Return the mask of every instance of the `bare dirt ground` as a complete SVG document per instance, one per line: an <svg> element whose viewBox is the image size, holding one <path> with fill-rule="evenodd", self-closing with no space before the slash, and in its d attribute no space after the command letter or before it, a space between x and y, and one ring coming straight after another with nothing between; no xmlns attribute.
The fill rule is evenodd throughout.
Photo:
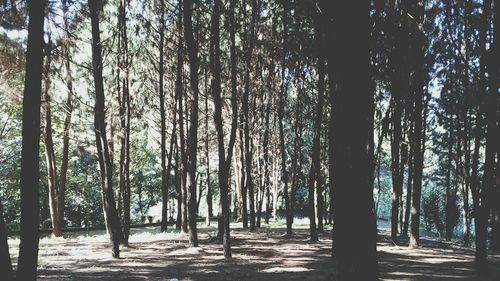
<svg viewBox="0 0 500 281"><path fill-rule="evenodd" d="M213 239L216 232L215 227L200 227L200 248L187 248L188 236L177 233L158 233L158 228L133 229L130 239L130 248L122 247L121 259L112 259L107 238L103 232L77 236L73 234L65 238L42 238L40 242L38 280L169 280L175 278L182 281L193 280L235 280L239 281L254 280L335 280L336 263L331 256L331 240L330 231L326 231L320 238L319 242L309 242L306 222L297 225L293 236L287 238L283 225L276 224L251 232L241 229L241 224L232 224L232 241L233 259L225 261L223 257L222 246ZM378 246L379 256L379 266L382 280L479 280L474 271L474 250L458 246L454 244L424 239L422 248L414 250L404 246L395 246L388 238L388 232L380 229ZM500 281L500 256L490 256L492 271L490 277L484 280ZM18 239L13 239L9 241L11 253L17 255ZM13 262L18 257L13 255Z"/></svg>

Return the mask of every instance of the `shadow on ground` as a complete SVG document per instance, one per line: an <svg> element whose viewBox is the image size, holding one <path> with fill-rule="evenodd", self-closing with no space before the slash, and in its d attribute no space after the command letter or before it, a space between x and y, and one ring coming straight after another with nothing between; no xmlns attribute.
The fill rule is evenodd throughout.
<svg viewBox="0 0 500 281"><path fill-rule="evenodd" d="M265 280L335 280L336 264L331 255L331 240L330 231L324 233L318 242L309 242L307 225L301 226L294 230L294 236L286 236L284 228L278 225L271 227L264 227L254 232L250 232L234 226L232 233L232 244L233 258L227 262L223 257L222 245L216 243L214 238L216 231L214 227L203 227L199 229L200 248L187 248L187 235L172 232L168 233L159 233L159 228L134 229L130 239L130 247L122 247L121 259L112 259L106 235L102 232L95 232L90 235L81 236L71 235L67 238L43 238L40 243L38 280L167 280L176 278L182 281L191 280L235 280L240 281ZM404 244L397 246L389 240L389 232L380 229L378 246L381 280L414 280L418 281L449 280L500 280L499 256L490 256L492 270L489 278L480 279L474 272L474 249L460 247L455 244L423 239L421 249L410 249ZM16 252L18 240L11 240L12 253ZM13 262L18 257L13 256Z"/></svg>

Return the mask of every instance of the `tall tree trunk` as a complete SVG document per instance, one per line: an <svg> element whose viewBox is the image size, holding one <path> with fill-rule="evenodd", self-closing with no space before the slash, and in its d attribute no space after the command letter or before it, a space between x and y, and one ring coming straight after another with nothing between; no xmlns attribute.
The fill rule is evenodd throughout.
<svg viewBox="0 0 500 281"><path fill-rule="evenodd" d="M60 174L57 173L57 169L55 152L53 140L52 121L51 110L50 81L51 53L49 49L47 52L45 78L45 125L44 140L46 148L46 154L49 194L49 203L52 225L52 235L59 238L63 233L62 229L64 221L65 192L69 157L69 136L71 124L72 110L73 88L72 83L73 81L71 67L71 59L68 42L65 42L61 47L62 51L63 61L66 72L65 82L67 89L67 93L66 104L64 109L65 115L63 126L63 143ZM67 1L63 0L63 19L66 32L64 36L65 40L69 40L69 27L67 11L68 7Z"/></svg>
<svg viewBox="0 0 500 281"><path fill-rule="evenodd" d="M62 236L62 222L59 215L57 205L59 189L58 188L58 180L56 158L54 148L52 124L51 105L51 99L50 90L51 86L50 73L52 57L51 55L52 43L50 33L47 33L48 41L46 48L46 54L44 76L44 96L45 102L44 104L45 118L44 139L47 170L49 204L52 227L52 232L55 237L59 237Z"/></svg>
<svg viewBox="0 0 500 281"><path fill-rule="evenodd" d="M334 133L330 131L330 144L334 150L333 166L335 191L335 208L334 233L335 247L334 251L338 266L338 274L339 280L378 280L376 241L376 223L373 208L373 190L371 185L373 174L372 165L368 164L373 145L372 131L373 127L373 119L369 115L374 114L372 105L374 98L369 85L369 55L368 46L363 42L368 34L368 18L369 2L346 1L335 2L334 7L323 6L326 30L332 30L333 36L327 36L327 48L332 51L328 55L329 77L336 79L330 84L330 95L334 95L333 111Z"/></svg>
<svg viewBox="0 0 500 281"><path fill-rule="evenodd" d="M106 220L106 226L110 236L110 240L112 244L112 256L119 259L119 244L123 239L123 235L118 214L116 208L114 195L112 187L112 173L110 157L107 143L105 117L105 100L102 71L103 67L102 60L102 46L100 37L99 20L100 16L99 14L102 8L102 1L98 0L88 0L90 10L92 30L92 52L93 72L95 87L95 93L94 122L96 138L96 144L100 170L102 190L103 207Z"/></svg>
<svg viewBox="0 0 500 281"><path fill-rule="evenodd" d="M476 122L474 130L474 149L472 158L471 173L471 191L473 199L474 216L475 228L476 232L475 241L476 248L475 255L475 263L478 274L486 274L487 270L487 218L488 212L486 202L487 195L484 189L487 186L480 186L478 173L480 150L482 135L481 131L483 126L483 113L486 100L480 95L480 105L477 110L476 118ZM479 39L480 59L480 71L478 84L479 92L486 96L486 68L487 60L486 43L488 31L491 6L491 0L483 0L483 13L481 17L481 27Z"/></svg>
<svg viewBox="0 0 500 281"><path fill-rule="evenodd" d="M409 73L407 64L408 42L408 22L403 5L399 5L399 7L395 7L391 12L392 24L392 32L395 39L396 46L390 55L391 64L394 69L391 77L392 86L391 93L393 102L392 113L391 158L391 167L393 194L392 195L391 220L391 239L396 242L398 231L398 219L402 194L403 179L402 160L402 144L404 139L402 136L402 128L401 121L403 117L403 100L409 89Z"/></svg>
<svg viewBox="0 0 500 281"><path fill-rule="evenodd" d="M123 198L123 241L124 245L128 245L128 241L130 230L130 207L131 203L130 178L129 172L130 166L130 115L129 70L128 43L127 28L127 22L126 18L128 0L121 0L119 8L120 33L121 41L120 39L119 55L121 55L121 63L120 67L124 70L124 76L122 81L118 81L122 84L122 91L120 99L120 121L121 129L120 172L119 181L120 193Z"/></svg>
<svg viewBox="0 0 500 281"><path fill-rule="evenodd" d="M160 118L161 127L160 132L161 168L161 179L162 201L162 209L161 232L167 231L168 217L168 192L167 169L167 165L166 161L167 156L166 139L166 114L165 105L164 82L164 48L165 26L165 0L160 0L160 7L159 48L159 63L158 68L159 82L159 86ZM173 144L172 140L170 144Z"/></svg>
<svg viewBox="0 0 500 281"><path fill-rule="evenodd" d="M185 37L189 60L191 95L189 102L189 123L187 139L187 152L186 183L187 195L189 234L189 239L191 247L198 247L198 240L196 218L196 207L197 203L196 196L196 178L197 156L198 130L198 105L199 83L198 71L199 67L197 42L195 41L192 24L193 4L193 0L184 0L183 5L184 39Z"/></svg>
<svg viewBox="0 0 500 281"><path fill-rule="evenodd" d="M424 80L425 76L425 67L423 63L425 56L425 45L426 39L424 36L423 29L422 32L418 45L417 61L422 63L417 69L415 79L416 88L415 103L413 114L413 120L414 126L410 144L413 157L413 170L411 175L413 184L412 197L411 220L410 247L418 247L419 245L420 231L420 209L422 180L424 155L425 137L425 116L423 107L424 105L424 94L425 84ZM417 3L416 17L415 17L418 23L423 23L425 12L425 0L419 0Z"/></svg>
<svg viewBox="0 0 500 281"><path fill-rule="evenodd" d="M230 228L229 223L230 219L229 200L229 174L233 149L236 136L237 124L237 97L235 47L235 36L234 32L235 24L234 14L235 4L235 0L230 0L229 22L230 20L230 38L231 44L230 48L231 60L231 97L232 119L230 137L227 154L225 156L224 138L222 112L221 84L220 43L220 16L222 4L220 0L215 0L212 15L210 46L210 65L213 76L211 83L212 85L212 95L214 102L214 123L216 128L217 136L219 160L219 165L218 176L220 189L221 217L220 221L222 225L222 235L224 254L225 259L231 258Z"/></svg>
<svg viewBox="0 0 500 281"><path fill-rule="evenodd" d="M311 155L311 163L309 175L309 213L311 241L318 241L318 236L317 231L322 232L323 230L323 223L322 219L323 215L323 191L320 172L321 168L320 154L321 150L320 146L321 130L324 100L325 82L325 63L323 41L324 32L320 20L316 18L315 23L315 33L317 48L317 57L318 87L318 94L315 112L314 122L313 141ZM316 229L315 202L314 198L315 190L315 185L316 183L317 195L317 209L318 229Z"/></svg>
<svg viewBox="0 0 500 281"><path fill-rule="evenodd" d="M21 197L20 243L17 274L18 280L36 280L39 236L38 230L39 224L39 178L40 174L39 169L40 112L41 100L41 89L44 41L43 40L44 20L46 1L28 1L28 12L29 16L27 49L26 54L26 67L24 85L23 112L21 165L20 181Z"/></svg>
<svg viewBox="0 0 500 281"><path fill-rule="evenodd" d="M246 38L245 65L244 88L242 104L243 117L244 121L243 127L244 132L245 168L245 188L248 192L249 216L250 230L255 230L255 209L254 186L252 174L252 153L250 141L251 141L250 130L249 104L250 84L250 77L252 70L252 55L256 38L255 37L255 25L259 12L259 0L251 0L252 12L250 26L250 33Z"/></svg>
<svg viewBox="0 0 500 281"><path fill-rule="evenodd" d="M292 233L293 208L291 206L291 201L289 197L288 178L286 163L287 154L285 145L284 128L283 120L287 93L287 85L285 73L286 71L286 61L288 38L288 23L289 19L288 14L288 2L284 0L283 5L283 41L281 77L281 87L279 99L278 117L279 129L279 142L281 157L281 181L283 184L283 188L285 201L286 217L286 229L287 235L291 235ZM278 199L274 197L274 201Z"/></svg>
<svg viewBox="0 0 500 281"><path fill-rule="evenodd" d="M176 72L176 84L175 89L176 93L176 97L178 101L179 122L179 145L178 147L180 155L179 183L180 207L180 214L181 228L183 233L188 233L187 214L187 201L186 178L186 167L187 163L186 144L186 139L184 131L186 117L184 113L184 106L183 102L184 96L183 72L184 62L184 52L183 29L183 0L178 1L178 35L177 61Z"/></svg>
<svg viewBox="0 0 500 281"><path fill-rule="evenodd" d="M464 246L469 248L470 242L470 214L469 201L470 179L471 151L471 123L469 120L469 107L471 103L471 92L469 88L469 59L469 52L465 52L465 58L464 75L462 75L464 88L464 98L461 107L461 118L464 123L464 127L461 141L464 145L464 160L461 169L461 173L463 177L462 183L463 191L462 189L463 213L463 232ZM470 37L469 17L471 10L470 1L464 1L464 38L466 38L464 45L465 50L469 50L469 40L466 39Z"/></svg>

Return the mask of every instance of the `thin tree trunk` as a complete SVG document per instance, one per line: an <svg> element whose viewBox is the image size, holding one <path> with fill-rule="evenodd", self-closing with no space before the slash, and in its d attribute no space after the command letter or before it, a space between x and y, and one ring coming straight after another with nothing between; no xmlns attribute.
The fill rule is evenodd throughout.
<svg viewBox="0 0 500 281"><path fill-rule="evenodd" d="M222 235L224 254L225 259L231 258L230 228L229 223L230 217L229 200L229 174L231 163L232 152L236 136L237 122L237 106L236 71L235 48L235 36L234 32L235 22L234 16L235 0L230 0L230 10L229 14L230 26L230 38L231 44L230 48L231 58L231 96L232 118L230 137L227 155L225 155L224 138L222 112L221 84L220 43L220 16L222 4L220 0L215 0L212 15L210 49L210 65L213 76L212 81L212 94L214 102L214 122L217 133L219 161L219 166L218 175L220 190L221 221L223 231Z"/></svg>
<svg viewBox="0 0 500 281"><path fill-rule="evenodd" d="M210 176L210 168L209 145L209 132L208 127L209 129L208 114L208 96L206 96L205 101L205 148L206 170L206 186L207 190L206 195L207 210L206 221L206 225L209 226L210 224L210 219L213 215L213 209L212 194Z"/></svg>
<svg viewBox="0 0 500 281"><path fill-rule="evenodd" d="M94 121L97 151L99 162L102 190L103 207L106 219L106 225L110 236L110 240L112 244L112 256L119 259L119 244L123 239L123 235L118 214L116 208L114 195L112 187L112 173L106 134L105 113L105 101L102 70L102 47L100 38L99 21L99 14L102 8L102 1L98 0L89 0L92 29L92 50L93 72L95 87L95 104L94 111L95 117Z"/></svg>
<svg viewBox="0 0 500 281"><path fill-rule="evenodd" d="M193 4L193 0L184 0L183 5L184 38L186 42L189 60L191 95L189 102L189 109L190 111L187 141L187 152L186 183L187 195L189 234L189 239L191 247L198 247L198 240L196 218L196 178L197 156L198 130L198 105L199 83L198 71L199 67L198 56L198 47L194 37L192 24Z"/></svg>
<svg viewBox="0 0 500 281"><path fill-rule="evenodd" d="M125 73L122 83L122 93L120 101L120 109L121 131L122 131L121 138L120 172L120 190L123 197L123 241L124 245L128 245L128 241L130 230L130 212L131 202L130 179L130 115L131 105L130 107L129 68L128 48L127 25L126 19L127 9L127 0L121 0L120 6L121 36L121 47L120 49L122 57L122 67Z"/></svg>
<svg viewBox="0 0 500 281"><path fill-rule="evenodd" d="M317 232L323 232L323 223L322 219L323 215L323 190L322 183L320 179L321 162L320 159L321 149L320 144L323 109L325 85L325 64L323 44L323 39L324 33L319 19L317 19L315 23L316 40L318 56L317 66L318 76L318 94L315 112L314 126L311 156L311 164L309 176L309 213L311 241L318 241L318 236ZM316 229L316 223L315 208L314 203L315 185L316 183L317 199L317 211L318 229Z"/></svg>
<svg viewBox="0 0 500 281"><path fill-rule="evenodd" d="M413 152L410 144L409 150L408 163L408 173L407 186L406 201L405 205L404 224L402 233L403 237L408 237L409 223L411 206L412 186L413 162ZM410 134L410 139L412 138L412 134ZM412 130L412 128L409 129Z"/></svg>
<svg viewBox="0 0 500 281"><path fill-rule="evenodd" d="M281 89L279 99L278 119L279 127L279 143L281 155L281 181L283 184L286 214L286 229L287 235L291 235L292 233L293 210L289 196L288 187L288 174L286 164L287 153L286 150L284 136L284 126L283 122L287 92L287 85L285 73L286 71L286 61L288 38L288 23L289 19L288 14L288 2L284 0L283 5L283 43L281 77ZM273 201L277 201L277 197L273 197Z"/></svg>
<svg viewBox="0 0 500 281"><path fill-rule="evenodd" d="M159 89L160 115L160 119L161 127L160 131L161 177L162 203L162 218L160 231L162 232L167 231L168 217L168 190L166 154L167 154L166 147L166 114L165 105L164 82L164 54L165 20L165 0L160 0L160 7L159 48L159 63L158 67L159 85L158 84ZM174 135L172 133L172 140ZM171 140L171 147L173 143ZM173 124L176 124L175 120Z"/></svg>
<svg viewBox="0 0 500 281"><path fill-rule="evenodd" d="M52 227L52 232L55 237L59 237L62 236L62 222L59 215L57 206L58 196L58 180L56 158L54 148L52 125L51 104L50 88L51 86L50 74L52 56L51 55L52 43L50 33L47 34L48 39L48 43L46 47L46 54L44 76L44 94L45 104L44 102L45 120L44 137L46 161L47 167L48 190L49 198L49 204Z"/></svg>
<svg viewBox="0 0 500 281"><path fill-rule="evenodd" d="M409 247L418 247L420 242L420 209L422 181L424 154L425 140L425 129L426 115L424 109L424 93L425 85L424 81L425 73L425 67L422 63L417 69L415 79L416 88L415 103L413 114L413 120L414 126L410 144L413 158L412 174L411 175L413 184L412 195L411 219ZM416 17L415 17L418 23L422 23L424 21L425 9L425 0L419 0L417 4ZM423 62L425 54L425 37L420 37L418 44L417 62Z"/></svg>
<svg viewBox="0 0 500 281"><path fill-rule="evenodd" d="M187 208L186 171L186 166L187 158L185 145L186 141L184 130L186 116L184 113L184 106L183 102L184 96L183 71L184 63L184 52L183 29L183 0L178 1L178 23L177 21L178 33L177 63L176 70L176 83L175 87L176 97L178 101L179 122L179 145L178 147L180 155L180 168L178 172L179 176L179 190L180 202L179 201L181 229L183 233L188 233L187 214Z"/></svg>
<svg viewBox="0 0 500 281"><path fill-rule="evenodd" d="M251 0L252 12L250 26L250 33L246 40L247 47L245 53L245 65L244 88L242 106L244 122L243 126L244 130L245 169L245 188L248 192L249 208L249 216L250 230L255 230L255 217L254 186L252 174L252 155L250 141L251 141L250 130L249 104L250 84L250 76L252 69L251 59L256 38L255 37L255 24L260 11L258 11L259 5L258 0Z"/></svg>
<svg viewBox="0 0 500 281"><path fill-rule="evenodd" d="M452 113L449 127L448 140L448 151L446 169L446 175L445 179L446 193L445 220L446 224L445 233L445 237L447 241L451 240L453 234L453 230L455 225L455 206L456 206L452 184L451 180L452 158L453 148L454 132L454 117Z"/></svg>

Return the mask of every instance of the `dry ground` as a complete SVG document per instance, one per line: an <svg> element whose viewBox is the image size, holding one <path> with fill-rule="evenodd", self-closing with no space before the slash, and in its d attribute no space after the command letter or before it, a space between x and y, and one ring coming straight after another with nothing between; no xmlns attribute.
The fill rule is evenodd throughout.
<svg viewBox="0 0 500 281"><path fill-rule="evenodd" d="M40 242L39 265L39 280L167 280L176 278L181 281L194 280L235 280L239 281L254 280L335 280L335 261L330 257L331 238L328 232L321 236L319 242L312 243L308 241L307 222L300 223L292 237L284 236L285 230L282 225L272 225L251 233L240 228L240 224L233 225L232 238L233 259L229 261L222 259L222 246L214 242L215 227L200 227L200 248L187 248L187 236L176 233L159 233L157 228L134 229L130 238L130 247L122 249L120 260L110 258L109 244L105 235L101 232L78 236L74 235L64 238L42 238ZM473 269L473 250L460 247L454 244L424 239L422 249L411 250L403 246L395 246L388 240L388 231L380 230L378 247L379 255L379 264L382 280L479 280ZM500 256L493 256L491 268L496 268L488 280L500 280ZM9 242L14 262L17 254L18 239L11 239Z"/></svg>

